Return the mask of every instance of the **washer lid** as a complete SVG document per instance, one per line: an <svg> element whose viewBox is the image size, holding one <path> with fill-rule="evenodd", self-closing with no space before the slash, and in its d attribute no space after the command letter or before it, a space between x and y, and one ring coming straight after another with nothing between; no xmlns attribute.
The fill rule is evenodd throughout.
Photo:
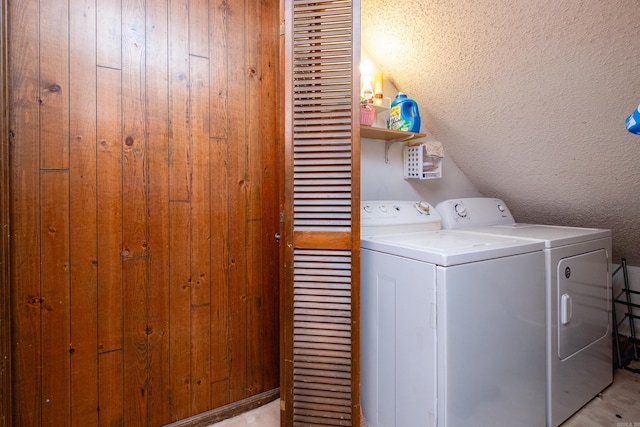
<svg viewBox="0 0 640 427"><path fill-rule="evenodd" d="M587 228L544 225L518 223L513 224L469 228L463 229L466 231L517 238L532 239L544 241L545 247L550 248L580 243L592 240L611 237L611 230Z"/></svg>
<svg viewBox="0 0 640 427"><path fill-rule="evenodd" d="M486 235L456 230L441 230L421 232L383 235L363 237L361 241L361 248L368 249L443 266L449 266L498 258L542 250L544 246L543 242L529 239L520 239Z"/></svg>

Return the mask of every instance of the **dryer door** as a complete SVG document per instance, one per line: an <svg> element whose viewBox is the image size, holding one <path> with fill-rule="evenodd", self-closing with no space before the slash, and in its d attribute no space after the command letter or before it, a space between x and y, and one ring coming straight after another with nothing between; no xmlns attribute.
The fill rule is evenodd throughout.
<svg viewBox="0 0 640 427"><path fill-rule="evenodd" d="M558 282L557 308L558 312L558 357L563 360L606 335L609 323L609 282L608 259L606 251L603 249L562 259L559 263L557 272Z"/></svg>

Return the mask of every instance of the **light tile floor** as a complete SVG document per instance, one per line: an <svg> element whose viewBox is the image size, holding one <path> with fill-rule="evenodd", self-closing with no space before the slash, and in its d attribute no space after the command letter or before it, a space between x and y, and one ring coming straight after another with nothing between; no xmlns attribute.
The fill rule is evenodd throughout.
<svg viewBox="0 0 640 427"><path fill-rule="evenodd" d="M578 412L564 423L561 427L640 427L640 374L636 374L626 370L615 370L613 384L596 397ZM279 427L279 399L238 416L215 424L211 427L246 427L250 426L261 427Z"/></svg>
<svg viewBox="0 0 640 427"><path fill-rule="evenodd" d="M593 399L564 423L561 427L640 427L640 374L634 373L628 370L619 369L614 372L614 383ZM639 362L632 362L631 367L640 368Z"/></svg>
<svg viewBox="0 0 640 427"><path fill-rule="evenodd" d="M262 427L280 427L279 399L277 399L272 402L250 411L232 418L213 424L216 427L245 427L249 426Z"/></svg>

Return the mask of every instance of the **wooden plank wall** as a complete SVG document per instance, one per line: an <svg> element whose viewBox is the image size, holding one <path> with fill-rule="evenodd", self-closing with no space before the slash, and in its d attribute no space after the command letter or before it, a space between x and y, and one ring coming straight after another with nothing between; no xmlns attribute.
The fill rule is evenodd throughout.
<svg viewBox="0 0 640 427"><path fill-rule="evenodd" d="M275 236L279 228L279 198L277 88L279 1L221 0L23 0L9 3L9 84L12 359L13 426L89 426L94 425L157 426L179 420L279 387L279 344L278 291L279 251Z"/></svg>

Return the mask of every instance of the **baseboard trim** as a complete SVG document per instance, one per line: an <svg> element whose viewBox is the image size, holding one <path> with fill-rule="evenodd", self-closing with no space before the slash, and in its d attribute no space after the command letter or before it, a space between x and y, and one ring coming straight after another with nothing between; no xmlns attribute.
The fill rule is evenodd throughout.
<svg viewBox="0 0 640 427"><path fill-rule="evenodd" d="M205 427L224 420L241 414L271 402L279 397L280 393L279 388L277 388L224 406L198 415L166 425L165 427Z"/></svg>

